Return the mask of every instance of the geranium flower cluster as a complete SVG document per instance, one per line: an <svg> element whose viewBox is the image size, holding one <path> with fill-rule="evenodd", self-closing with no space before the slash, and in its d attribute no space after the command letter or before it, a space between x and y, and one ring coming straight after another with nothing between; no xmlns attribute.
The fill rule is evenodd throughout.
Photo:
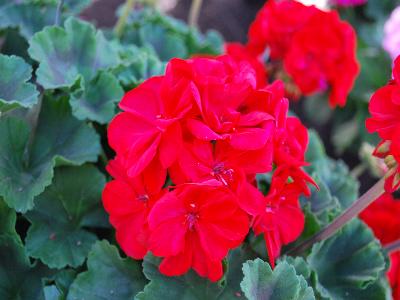
<svg viewBox="0 0 400 300"><path fill-rule="evenodd" d="M399 232L400 224L400 199L396 199L389 193L385 193L376 200L365 210L360 215L361 219L371 227L376 237L380 240L383 245L386 245L399 239L400 239L400 230ZM390 266L387 275L392 288L394 300L400 300L400 251L397 251L390 254Z"/></svg>
<svg viewBox="0 0 400 300"><path fill-rule="evenodd" d="M215 58L172 59L168 64L165 75L150 78L124 96L119 105L123 111L114 118L108 129L109 143L117 155L107 168L114 179L106 185L103 195L103 202L111 223L116 229L117 241L126 254L136 259L141 259L150 251L156 256L163 258L159 268L163 274L172 276L185 274L191 267L200 275L214 281L219 280L223 274L222 261L230 250L240 245L252 227L256 234L264 234L271 264L280 253L281 246L291 242L299 236L304 226L304 217L299 205L299 196L311 194L307 184L314 181L302 170L308 139L307 130L296 117L288 117L288 101L284 96L284 86L280 81L264 87L251 63L225 55ZM255 174L273 171L269 192L265 197L257 188Z"/></svg>
<svg viewBox="0 0 400 300"><path fill-rule="evenodd" d="M359 72L359 68L356 58L356 35L351 25L341 19L336 11L323 11L314 6L308 6L293 0L285 0L279 1L269 0L260 11L249 29L248 42L244 49L248 54L263 62L268 55L268 64L270 71L275 73L276 77L291 81L302 94L307 95L329 90L329 102L331 107L346 105L347 97Z"/></svg>
<svg viewBox="0 0 400 300"><path fill-rule="evenodd" d="M385 190L388 192L392 192L396 190L400 187L400 170L399 166L400 160L400 56L394 61L393 75L393 79L385 86L377 90L372 96L369 105L369 109L371 116L366 122L366 126L369 132L377 132L379 136L382 140L375 149L374 154L376 156L384 159L389 169L385 184Z"/></svg>

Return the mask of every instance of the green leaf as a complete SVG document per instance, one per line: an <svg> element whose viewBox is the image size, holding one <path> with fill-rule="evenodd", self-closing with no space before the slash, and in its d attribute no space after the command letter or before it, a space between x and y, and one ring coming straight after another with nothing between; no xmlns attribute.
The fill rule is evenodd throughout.
<svg viewBox="0 0 400 300"><path fill-rule="evenodd" d="M76 277L77 273L75 270L71 269L64 269L55 274L54 278L55 284L58 289L63 297L62 299L65 299L70 287L72 283Z"/></svg>
<svg viewBox="0 0 400 300"><path fill-rule="evenodd" d="M16 221L16 215L15 211L7 206L4 201L0 198L0 234L8 234L17 236L17 233L15 229Z"/></svg>
<svg viewBox="0 0 400 300"><path fill-rule="evenodd" d="M99 138L95 131L84 123L77 120L72 117L67 99L43 99L43 103L35 133L30 141L30 130L24 121L10 117L0 118L0 195L9 206L20 212L24 212L33 208L33 199L42 192L51 182L53 175L53 168L57 165L80 165L86 162L95 162L100 151Z"/></svg>
<svg viewBox="0 0 400 300"><path fill-rule="evenodd" d="M47 27L42 31L34 35L30 42L29 53L32 58L39 62L39 67L36 73L38 82L46 89L51 89L65 87L71 87L79 78L83 78L87 82L94 78L98 70L108 69L114 66L118 63L118 58L117 54L105 38L101 31L96 31L92 24L73 18L69 18L64 22L65 29L57 26Z"/></svg>
<svg viewBox="0 0 400 300"><path fill-rule="evenodd" d="M43 6L37 3L14 3L0 9L0 29L2 29L10 27L14 28L18 28L21 35L28 40L37 32L41 30L46 26L54 24L55 17L56 11L56 4Z"/></svg>
<svg viewBox="0 0 400 300"><path fill-rule="evenodd" d="M160 261L161 260L148 253L143 262L143 269L146 276L150 281L150 282L145 288L143 292L139 293L135 299L138 300L154 300L158 299L171 300L175 299L188 300L217 299L218 294L222 292L223 287L197 275L195 272L191 270L183 276L168 277L161 274L158 269Z"/></svg>
<svg viewBox="0 0 400 300"><path fill-rule="evenodd" d="M135 87L141 83L145 80L153 76L160 75L164 73L165 66L154 53L155 52L145 48L139 48L132 46L128 46L116 45L121 59L121 64L114 69L113 72L121 83L126 89L130 89Z"/></svg>
<svg viewBox="0 0 400 300"><path fill-rule="evenodd" d="M0 299L19 299L40 300L44 299L44 296L42 282L42 277L50 275L51 273L48 269L39 263L31 264L28 257L25 253L23 246L20 240L15 236L7 234L1 234L0 239Z"/></svg>
<svg viewBox="0 0 400 300"><path fill-rule="evenodd" d="M379 242L375 239L370 229L359 220L354 220L329 239L315 245L307 259L310 266L316 273L318 277L318 281L316 288L321 295L330 299L366 299L361 296L367 287L375 282L379 279L381 274L385 269L385 262Z"/></svg>
<svg viewBox="0 0 400 300"><path fill-rule="evenodd" d="M253 254L245 244L231 251L228 256L228 260L227 269L225 273L224 282L224 288L222 293L218 296L218 300L222 300L239 299L243 294L241 290L240 284L243 279L243 275L242 268L243 264L250 259L254 259L256 257L254 253Z"/></svg>
<svg viewBox="0 0 400 300"><path fill-rule="evenodd" d="M330 190L325 181L321 180L317 173L313 172L312 176L319 188L319 191L312 187L312 193L310 197L301 199L306 203L309 203L310 211L317 219L320 224L328 224L335 217L339 214L341 210L341 206L339 201L338 201L337 197L333 196Z"/></svg>
<svg viewBox="0 0 400 300"><path fill-rule="evenodd" d="M143 292L139 293L135 299L140 300L153 300L160 299L171 300L175 299L190 300L216 299L221 300L228 300L242 297L240 286L243 276L241 269L244 262L255 257L254 253L249 251L249 247L243 246L235 249L229 253L226 263L226 270L224 276L219 282L215 283L210 282L207 278L203 278L199 276L192 270L182 276L169 277L161 274L158 269L160 259L148 254L143 262L144 272L150 282L145 288Z"/></svg>
<svg viewBox="0 0 400 300"><path fill-rule="evenodd" d="M122 37L123 42L129 44L133 43L140 47L152 47L155 51L162 61L167 61L174 57L187 58L194 54L208 54L215 55L221 53L222 49L222 37L215 32L208 32L205 36L201 34L195 29L188 27L188 25L181 21L168 16L164 15L157 11L150 9L143 9L141 10L135 10L129 17L126 28Z"/></svg>
<svg viewBox="0 0 400 300"><path fill-rule="evenodd" d="M52 286L48 286L44 287L44 299L47 300L58 300L63 299L61 293L55 285L50 285Z"/></svg>
<svg viewBox="0 0 400 300"><path fill-rule="evenodd" d="M51 268L62 268L66 266L78 267L83 263L96 239L95 235L83 229L82 224L87 213L88 213L99 205L102 189L105 184L105 178L95 167L87 165L79 167L62 167L56 169L53 182L41 195L37 197L35 207L32 211L28 212L26 216L32 224L28 231L26 239L26 247L29 255L40 260Z"/></svg>
<svg viewBox="0 0 400 300"><path fill-rule="evenodd" d="M326 225L343 210L350 206L358 197L359 182L352 177L348 168L343 161L338 160L334 160L327 156L323 144L318 135L315 131L309 130L309 144L305 159L311 164L305 169L311 174L319 186L320 190L313 189L311 197L302 199L303 204L309 202L311 211L322 225Z"/></svg>
<svg viewBox="0 0 400 300"><path fill-rule="evenodd" d="M79 274L71 286L66 300L75 300L79 299L92 300L132 300L135 295L144 288L146 281L141 271L141 267L139 263L129 258L121 258L116 247L109 244L107 241L103 240L96 243L89 254L88 263L88 271Z"/></svg>
<svg viewBox="0 0 400 300"><path fill-rule="evenodd" d="M295 300L299 299L306 300L310 300L315 299L312 289L308 287L307 283L303 277L296 275L295 268L284 261L277 264L277 265L273 271L269 265L269 264L258 258L256 260L246 262L243 266L244 278L241 284L242 289L246 296L250 300Z"/></svg>
<svg viewBox="0 0 400 300"><path fill-rule="evenodd" d="M0 112L16 107L32 107L37 102L38 96L38 92L33 84L26 82L31 79L32 68L21 58L14 56L0 55L0 71L1 69L0 78Z"/></svg>
<svg viewBox="0 0 400 300"><path fill-rule="evenodd" d="M88 119L103 124L107 123L111 120L115 113L115 102L119 101L123 96L124 92L115 76L110 73L104 72L100 72L92 81L84 84L84 88L74 92L71 97L70 102L74 116L81 120Z"/></svg>

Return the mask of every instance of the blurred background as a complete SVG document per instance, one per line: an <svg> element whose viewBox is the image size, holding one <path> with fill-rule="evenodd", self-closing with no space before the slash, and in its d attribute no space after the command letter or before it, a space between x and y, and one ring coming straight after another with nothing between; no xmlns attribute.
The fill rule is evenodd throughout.
<svg viewBox="0 0 400 300"><path fill-rule="evenodd" d="M227 41L238 41L245 42L248 27L254 18L257 12L265 2L265 0L203 0L203 4L201 9L199 21L199 26L202 31L209 29L215 29L219 31ZM86 19L94 22L100 27L109 27L114 25L116 21L116 16L115 12L118 7L126 1L123 0L95 0L91 6L82 13L82 17ZM157 4L159 9L181 20L187 21L192 0L157 0Z"/></svg>

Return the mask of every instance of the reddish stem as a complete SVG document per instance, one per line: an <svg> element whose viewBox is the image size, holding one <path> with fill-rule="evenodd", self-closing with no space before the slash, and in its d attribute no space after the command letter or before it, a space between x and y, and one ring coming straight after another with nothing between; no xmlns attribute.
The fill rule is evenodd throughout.
<svg viewBox="0 0 400 300"><path fill-rule="evenodd" d="M306 250L316 243L324 240L330 237L334 234L345 225L354 218L380 196L384 193L384 183L385 179L383 178L379 181L349 207L329 225L313 236L306 240L301 243L295 247L289 250L287 254L294 255L304 252Z"/></svg>

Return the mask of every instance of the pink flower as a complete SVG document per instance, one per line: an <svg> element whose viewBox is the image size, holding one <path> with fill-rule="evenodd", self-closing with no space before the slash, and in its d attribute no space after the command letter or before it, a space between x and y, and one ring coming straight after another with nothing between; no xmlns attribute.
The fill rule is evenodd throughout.
<svg viewBox="0 0 400 300"><path fill-rule="evenodd" d="M355 6L362 5L368 2L366 1L368 0L330 0L330 4L332 5L343 6Z"/></svg>
<svg viewBox="0 0 400 300"><path fill-rule="evenodd" d="M399 32L400 24L400 7L396 7L398 8L394 9L389 18L386 22L384 26L383 48L389 53L393 60L400 54L400 30Z"/></svg>

